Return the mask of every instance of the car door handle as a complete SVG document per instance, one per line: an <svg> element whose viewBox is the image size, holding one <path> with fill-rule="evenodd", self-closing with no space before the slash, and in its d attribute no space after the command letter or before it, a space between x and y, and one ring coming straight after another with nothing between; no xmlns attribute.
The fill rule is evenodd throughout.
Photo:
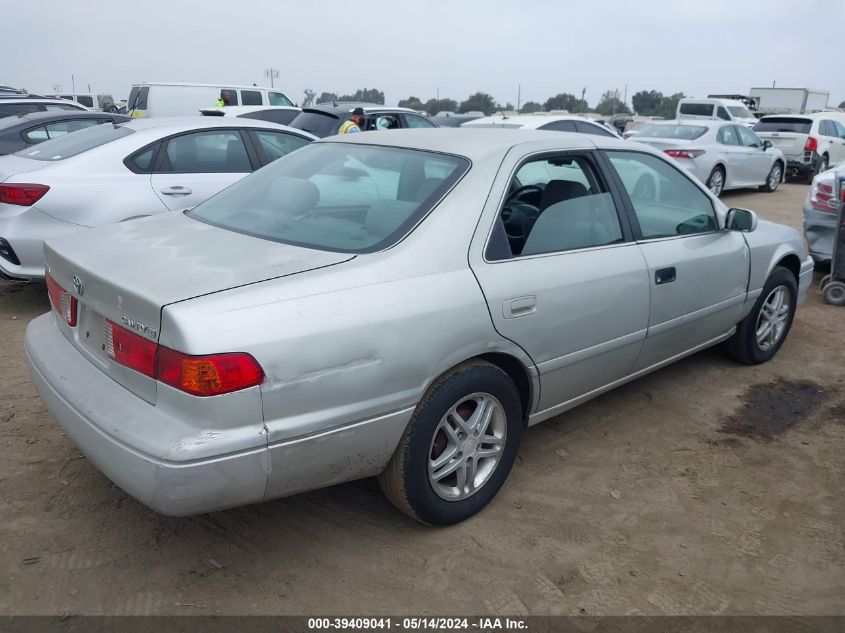
<svg viewBox="0 0 845 633"><path fill-rule="evenodd" d="M527 296L506 300L503 305L503 315L505 319L515 318L532 314L536 312L536 296Z"/></svg>
<svg viewBox="0 0 845 633"><path fill-rule="evenodd" d="M660 269L655 272L655 285L661 285L673 282L676 280L676 271L675 267L670 267L666 268Z"/></svg>
<svg viewBox="0 0 845 633"><path fill-rule="evenodd" d="M165 195L176 196L180 196L189 195L193 192L190 188L182 186L172 186L161 189L161 193Z"/></svg>

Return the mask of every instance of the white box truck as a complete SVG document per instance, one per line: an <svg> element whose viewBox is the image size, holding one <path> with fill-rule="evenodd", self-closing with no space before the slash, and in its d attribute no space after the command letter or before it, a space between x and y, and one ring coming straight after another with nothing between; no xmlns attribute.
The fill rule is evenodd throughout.
<svg viewBox="0 0 845 633"><path fill-rule="evenodd" d="M767 114L806 114L826 110L828 106L829 91L825 91L806 88L751 88L748 96L757 101L756 114L760 116Z"/></svg>

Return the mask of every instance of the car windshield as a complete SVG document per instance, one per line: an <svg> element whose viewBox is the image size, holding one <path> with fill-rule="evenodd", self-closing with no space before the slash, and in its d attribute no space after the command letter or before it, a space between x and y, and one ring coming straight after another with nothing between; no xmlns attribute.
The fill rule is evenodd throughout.
<svg viewBox="0 0 845 633"><path fill-rule="evenodd" d="M708 130L706 126L683 125L658 125L651 124L641 127L637 132L637 137L646 138L668 138L690 140L696 139L704 135Z"/></svg>
<svg viewBox="0 0 845 633"><path fill-rule="evenodd" d="M264 239L322 250L357 253L373 252L393 245L412 229L469 168L469 161L460 157L416 150L345 143L316 143L283 157L244 179L186 213L189 217L222 228Z"/></svg>
<svg viewBox="0 0 845 633"><path fill-rule="evenodd" d="M783 132L805 134L809 134L812 126L812 119L807 119L780 117L770 117L762 119L756 123L753 129L756 132Z"/></svg>
<svg viewBox="0 0 845 633"><path fill-rule="evenodd" d="M727 106L728 110L734 118L747 118L751 119L755 118L753 114L746 107L742 106Z"/></svg>
<svg viewBox="0 0 845 633"><path fill-rule="evenodd" d="M77 155L115 140L133 134L134 130L118 125L103 124L90 127L71 133L56 139L46 141L33 148L29 148L15 153L16 156L30 159L46 161L56 161L66 159Z"/></svg>

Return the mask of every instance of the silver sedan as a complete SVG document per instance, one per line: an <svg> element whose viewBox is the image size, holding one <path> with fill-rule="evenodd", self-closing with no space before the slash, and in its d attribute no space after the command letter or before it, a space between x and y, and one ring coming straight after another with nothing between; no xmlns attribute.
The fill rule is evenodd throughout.
<svg viewBox="0 0 845 633"><path fill-rule="evenodd" d="M54 309L28 326L25 351L33 380L56 421L95 465L135 498L164 514L183 515L257 502L377 474L384 492L397 507L422 523L444 525L467 519L490 502L511 471L524 429L699 350L724 342L732 357L749 364L766 362L782 347L814 272L800 233L740 209L728 209L663 153L626 141L567 133L508 130L404 130L324 139L282 158L187 212L141 219L47 241L48 288ZM646 174L657 186L639 188L631 176Z"/></svg>
<svg viewBox="0 0 845 633"><path fill-rule="evenodd" d="M187 117L142 119L116 124L105 124L81 130L0 158L0 268L0 276L24 279L40 279L44 277L43 241L50 237L87 230L91 227L192 207L270 161L317 138L307 133L269 122L250 119Z"/></svg>
<svg viewBox="0 0 845 633"><path fill-rule="evenodd" d="M703 183L718 197L724 190L740 188L758 187L761 191L774 192L783 180L786 161L781 151L772 147L772 143L761 139L745 126L722 121L695 120L691 121L674 121L650 123L640 128L633 140L658 148L674 159Z"/></svg>

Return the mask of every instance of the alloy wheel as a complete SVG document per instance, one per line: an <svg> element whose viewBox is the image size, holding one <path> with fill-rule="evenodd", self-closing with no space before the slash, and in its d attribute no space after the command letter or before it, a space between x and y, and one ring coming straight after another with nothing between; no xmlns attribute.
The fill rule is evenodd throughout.
<svg viewBox="0 0 845 633"><path fill-rule="evenodd" d="M779 185L781 180L782 174L781 169L779 165L775 165L772 169L769 176L768 181L768 186L770 190L774 191Z"/></svg>
<svg viewBox="0 0 845 633"><path fill-rule="evenodd" d="M507 421L504 409L496 398L486 393L476 393L463 398L452 406L442 418L435 430L429 450L428 469L429 483L436 494L446 501L459 501L470 497L487 483L496 469L504 450L507 432Z"/></svg>
<svg viewBox="0 0 845 633"><path fill-rule="evenodd" d="M761 351L767 351L776 345L781 339L789 321L791 307L789 289L782 285L773 289L762 304L756 324L756 336L757 344Z"/></svg>
<svg viewBox="0 0 845 633"><path fill-rule="evenodd" d="M721 171L717 169L711 175L708 181L708 187L713 194L718 197L721 193L723 189L724 185L724 178Z"/></svg>

